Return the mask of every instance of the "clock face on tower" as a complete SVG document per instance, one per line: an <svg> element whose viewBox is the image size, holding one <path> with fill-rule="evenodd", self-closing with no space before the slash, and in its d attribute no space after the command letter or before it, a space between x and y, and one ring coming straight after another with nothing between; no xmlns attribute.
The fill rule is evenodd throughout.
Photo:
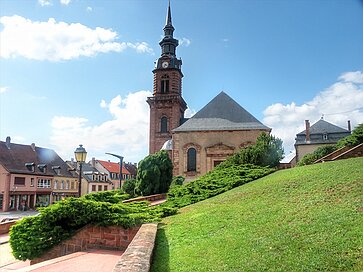
<svg viewBox="0 0 363 272"><path fill-rule="evenodd" d="M162 67L165 68L167 68L169 65L169 63L165 61L165 62L162 63Z"/></svg>

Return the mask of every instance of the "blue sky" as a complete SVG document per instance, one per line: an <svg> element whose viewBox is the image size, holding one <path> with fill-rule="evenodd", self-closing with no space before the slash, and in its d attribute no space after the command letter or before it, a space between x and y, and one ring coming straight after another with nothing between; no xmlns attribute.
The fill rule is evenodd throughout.
<svg viewBox="0 0 363 272"><path fill-rule="evenodd" d="M0 0L0 138L3 142L7 136L11 136L13 142L52 148L65 159L70 159L76 147L82 142L88 152L88 158L112 159L103 153L108 152L124 155L126 161L137 162L147 155L149 111L146 99L152 89L152 71L155 61L160 55L159 45L165 20L168 0L123 0L115 1L47 0ZM295 134L303 130L305 118L316 123L323 114L325 120L346 128L347 120L351 120L353 126L363 122L363 1L356 0L266 1L220 0L171 0L172 18L175 29L174 36L181 41L176 54L183 59L183 96L189 106L188 115L198 111L222 90L228 94L263 123L272 128L272 133L284 140L286 154L293 148Z"/></svg>

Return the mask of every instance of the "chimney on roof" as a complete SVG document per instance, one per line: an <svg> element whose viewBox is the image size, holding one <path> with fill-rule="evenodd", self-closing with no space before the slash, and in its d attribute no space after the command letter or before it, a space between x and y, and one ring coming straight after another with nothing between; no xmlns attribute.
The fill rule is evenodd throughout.
<svg viewBox="0 0 363 272"><path fill-rule="evenodd" d="M10 136L7 136L6 139L6 145L9 150L10 148L10 144L11 140Z"/></svg>
<svg viewBox="0 0 363 272"><path fill-rule="evenodd" d="M32 150L35 152L35 143L32 143L31 146Z"/></svg>
<svg viewBox="0 0 363 272"><path fill-rule="evenodd" d="M309 143L310 143L310 125L309 120L305 120L306 132L306 142Z"/></svg>
<svg viewBox="0 0 363 272"><path fill-rule="evenodd" d="M348 121L348 131L352 132L351 131L351 123L349 119Z"/></svg>
<svg viewBox="0 0 363 272"><path fill-rule="evenodd" d="M96 162L95 161L95 157L92 157L92 159L91 163L92 167L95 167Z"/></svg>

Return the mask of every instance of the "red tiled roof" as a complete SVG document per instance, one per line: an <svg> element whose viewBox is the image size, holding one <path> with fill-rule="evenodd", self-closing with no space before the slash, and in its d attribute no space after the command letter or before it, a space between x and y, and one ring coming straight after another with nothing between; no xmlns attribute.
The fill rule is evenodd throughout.
<svg viewBox="0 0 363 272"><path fill-rule="evenodd" d="M119 163L116 163L108 161L97 160L100 164L110 172L113 173L119 173L120 167L119 168ZM126 174L130 175L130 172L126 169L124 165L122 167L122 174Z"/></svg>

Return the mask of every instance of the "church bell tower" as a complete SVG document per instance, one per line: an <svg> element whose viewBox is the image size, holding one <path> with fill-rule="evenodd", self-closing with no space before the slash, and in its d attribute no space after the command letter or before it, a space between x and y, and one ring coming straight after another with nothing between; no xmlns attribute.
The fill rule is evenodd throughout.
<svg viewBox="0 0 363 272"><path fill-rule="evenodd" d="M174 28L172 24L170 1L169 2L166 19L166 24L163 29L164 33L164 38L158 43L161 47L161 55L156 62L155 68L153 71L153 96L147 98L147 102L150 107L150 121L149 144L149 152L150 154L158 152L164 144L164 143L172 138L171 131L182 124L184 117L184 113L187 107L186 103L182 97L182 79L183 75L181 69L182 61L176 57L176 48L178 45L178 40L173 37Z"/></svg>

